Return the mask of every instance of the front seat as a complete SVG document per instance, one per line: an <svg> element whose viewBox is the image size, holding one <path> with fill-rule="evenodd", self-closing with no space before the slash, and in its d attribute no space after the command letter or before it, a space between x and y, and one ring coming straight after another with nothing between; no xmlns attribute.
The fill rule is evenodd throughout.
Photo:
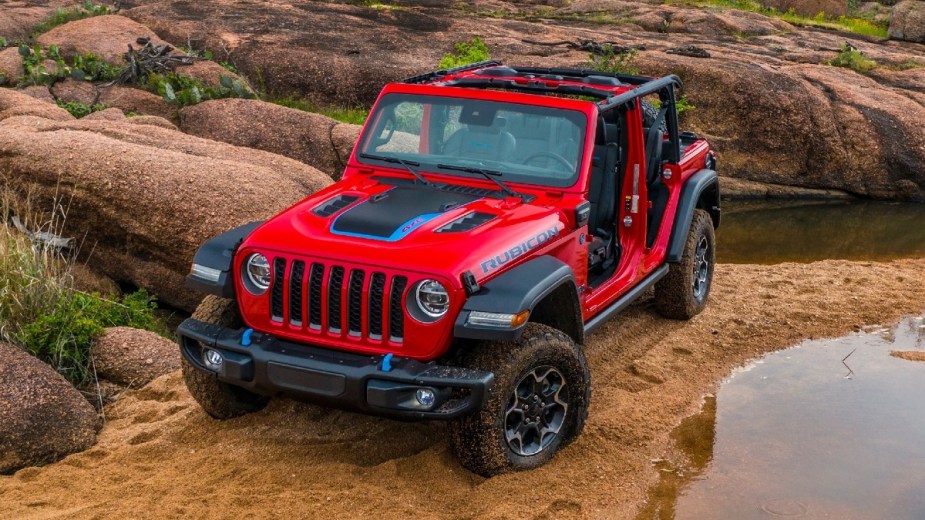
<svg viewBox="0 0 925 520"><path fill-rule="evenodd" d="M505 130L506 120L502 117L496 117L490 126L485 126L470 124L454 132L447 141L444 148L444 154L452 155L479 160L486 160L499 161L510 158L516 147L516 140L513 135Z"/></svg>

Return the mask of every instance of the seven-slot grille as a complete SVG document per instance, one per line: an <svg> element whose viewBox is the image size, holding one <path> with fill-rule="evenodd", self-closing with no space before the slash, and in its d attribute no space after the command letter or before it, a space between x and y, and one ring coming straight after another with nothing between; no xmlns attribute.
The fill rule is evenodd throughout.
<svg viewBox="0 0 925 520"><path fill-rule="evenodd" d="M273 260L273 280L270 290L270 314L273 321L287 323L293 327L339 335L345 332L353 337L364 337L373 341L381 341L385 334L393 342L402 342L404 338L403 322L404 318L403 295L408 282L407 277L398 275L392 276L376 271L369 273L364 269L297 260L290 261L278 257Z"/></svg>

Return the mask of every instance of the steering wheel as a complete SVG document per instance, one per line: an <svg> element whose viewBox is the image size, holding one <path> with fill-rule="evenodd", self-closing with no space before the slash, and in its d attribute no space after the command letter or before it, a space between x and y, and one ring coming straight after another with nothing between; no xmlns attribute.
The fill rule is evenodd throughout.
<svg viewBox="0 0 925 520"><path fill-rule="evenodd" d="M530 163L533 160L539 158L551 158L562 165L565 166L566 170L573 170L574 168L570 162L566 159L560 155L552 152L545 151L541 151L533 154L525 158L523 162L525 165Z"/></svg>

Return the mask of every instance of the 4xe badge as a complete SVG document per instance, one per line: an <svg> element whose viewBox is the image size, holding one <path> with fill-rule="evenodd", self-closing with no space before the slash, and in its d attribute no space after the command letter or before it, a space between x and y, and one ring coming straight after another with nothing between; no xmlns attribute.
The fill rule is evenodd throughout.
<svg viewBox="0 0 925 520"><path fill-rule="evenodd" d="M554 226L538 234L498 255L484 261L480 265L484 275L500 267L514 259L525 254L559 234L558 228Z"/></svg>

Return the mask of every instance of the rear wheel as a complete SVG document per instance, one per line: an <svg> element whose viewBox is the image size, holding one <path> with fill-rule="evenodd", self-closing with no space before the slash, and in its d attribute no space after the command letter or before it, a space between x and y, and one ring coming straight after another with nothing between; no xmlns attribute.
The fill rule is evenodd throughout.
<svg viewBox="0 0 925 520"><path fill-rule="evenodd" d="M269 398L251 392L245 389L219 381L215 375L202 371L187 360L185 356L181 356L182 373L189 392L208 414L217 419L228 419L263 409L268 404ZM237 304L234 300L221 298L209 295L205 298L193 314L193 318L204 322L221 325L230 328L240 328L243 324Z"/></svg>
<svg viewBox="0 0 925 520"><path fill-rule="evenodd" d="M582 430L587 414L590 397L590 375L584 355L571 338L556 329L543 325L531 323L527 325L522 337L514 343L485 342L466 353L465 366L493 372L495 379L484 407L474 414L454 421L450 426L451 446L464 467L483 476L535 468L549 461L561 447L572 441Z"/></svg>
<svg viewBox="0 0 925 520"><path fill-rule="evenodd" d="M715 239L712 221L708 213L701 209L696 209L694 214L680 263L670 265L669 273L655 285L655 300L658 311L666 317L676 319L689 319L698 314L704 309L711 287L715 261Z"/></svg>

